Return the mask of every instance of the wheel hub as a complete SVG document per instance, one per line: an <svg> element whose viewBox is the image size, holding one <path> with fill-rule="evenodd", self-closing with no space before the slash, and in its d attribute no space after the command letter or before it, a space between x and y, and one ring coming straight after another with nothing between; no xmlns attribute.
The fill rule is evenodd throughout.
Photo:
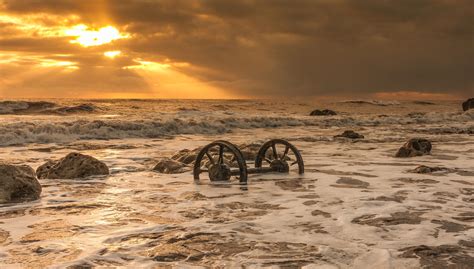
<svg viewBox="0 0 474 269"><path fill-rule="evenodd" d="M209 167L209 177L211 181L226 181L230 180L231 175L231 171L229 167L225 164L215 164Z"/></svg>
<svg viewBox="0 0 474 269"><path fill-rule="evenodd" d="M288 173L289 171L289 166L287 162L283 160L273 160L270 164L270 166L274 171L284 173Z"/></svg>

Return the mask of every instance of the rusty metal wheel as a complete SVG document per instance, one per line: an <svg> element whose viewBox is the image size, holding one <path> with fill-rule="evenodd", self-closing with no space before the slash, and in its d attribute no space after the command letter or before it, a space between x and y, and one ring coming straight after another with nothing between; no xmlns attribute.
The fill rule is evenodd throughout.
<svg viewBox="0 0 474 269"><path fill-rule="evenodd" d="M240 184L247 184L247 166L243 156L239 149L231 143L223 140L218 140L206 145L198 154L195 162L193 172L195 181L200 181L200 173L208 173L211 182L223 182L230 181L233 176L238 177Z"/></svg>
<svg viewBox="0 0 474 269"><path fill-rule="evenodd" d="M264 168L269 167L272 171L284 173L288 173L295 164L299 165L298 166L298 173L303 175L304 171L304 163L301 155L298 149L293 145L287 141L282 139L274 139L269 141L262 145L257 155L255 162L255 168ZM278 148L282 148L279 153Z"/></svg>

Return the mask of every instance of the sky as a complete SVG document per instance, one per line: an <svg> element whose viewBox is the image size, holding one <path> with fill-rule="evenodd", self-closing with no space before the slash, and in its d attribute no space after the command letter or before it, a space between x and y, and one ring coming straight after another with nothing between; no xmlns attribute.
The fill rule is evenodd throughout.
<svg viewBox="0 0 474 269"><path fill-rule="evenodd" d="M460 99L474 96L474 0L231 0L183 0L0 0L0 98L255 98L285 98L430 99Z"/></svg>

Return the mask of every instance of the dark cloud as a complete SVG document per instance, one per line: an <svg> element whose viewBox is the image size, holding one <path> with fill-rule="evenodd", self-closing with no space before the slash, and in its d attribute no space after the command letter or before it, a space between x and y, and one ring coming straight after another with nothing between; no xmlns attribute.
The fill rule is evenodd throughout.
<svg viewBox="0 0 474 269"><path fill-rule="evenodd" d="M157 61L168 58L173 61L190 63L191 67L180 67L180 71L213 85L241 95L257 96L298 95L342 95L365 96L377 92L412 91L455 94L461 96L473 95L474 89L474 3L470 0L334 0L256 1L252 0L232 1L179 1L123 0L119 1L13 0L3 0L3 13L19 15L44 13L58 16L75 14L85 23L100 25L111 23L132 34L132 38L107 45L111 49L118 47L130 56L111 70L120 70L120 66L129 65L134 57ZM0 50L57 53L78 53L87 55L73 59L86 69L101 65L100 48L81 48L67 43L66 39L19 36L9 27L5 36L0 38ZM124 91L129 87L133 90L145 85L134 79L129 83L122 83L118 86L111 80L96 82L103 86L107 83ZM85 77L72 77L68 81L79 89L81 84L72 79L81 79L88 88L93 87L95 76ZM113 72L107 76L124 75ZM87 56L90 51L97 53Z"/></svg>

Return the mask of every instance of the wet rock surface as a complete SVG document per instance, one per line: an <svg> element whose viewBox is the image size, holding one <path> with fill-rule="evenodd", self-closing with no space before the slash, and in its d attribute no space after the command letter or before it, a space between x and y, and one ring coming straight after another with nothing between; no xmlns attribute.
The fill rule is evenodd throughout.
<svg viewBox="0 0 474 269"><path fill-rule="evenodd" d="M162 159L154 166L153 171L166 174L172 174L183 173L191 170L191 168L187 166L183 163L172 159L167 158L163 158L165 159Z"/></svg>
<svg viewBox="0 0 474 269"><path fill-rule="evenodd" d="M419 224L424 219L420 217L423 213L417 212L397 212L390 214L392 216L387 217L377 217L373 214L365 215L358 217L352 220L352 222L357 224L374 226L379 227L404 224Z"/></svg>
<svg viewBox="0 0 474 269"><path fill-rule="evenodd" d="M431 153L432 146L430 141L426 139L420 138L414 138L412 139L411 139L402 146L398 151L395 156L396 157L413 157L426 155Z"/></svg>
<svg viewBox="0 0 474 269"><path fill-rule="evenodd" d="M443 245L435 246L419 245L400 249L401 252L400 257L407 258L416 258L420 260L420 263L423 268L429 268L440 269L445 268L462 269L466 269L471 268L474 263L474 257L471 255L464 249L457 245Z"/></svg>
<svg viewBox="0 0 474 269"><path fill-rule="evenodd" d="M351 130L347 130L342 133L342 134L334 136L334 138L340 138L357 139L363 139L364 137L364 136L358 133Z"/></svg>
<svg viewBox="0 0 474 269"><path fill-rule="evenodd" d="M34 171L31 167L24 165L19 165L1 164L0 162L0 203L12 203L30 201L34 200L39 199L42 189L42 188L37 179Z"/></svg>
<svg viewBox="0 0 474 269"><path fill-rule="evenodd" d="M109 170L106 164L102 162L91 156L85 155L78 153L71 153L63 158L57 161L49 161L37 168L37 174L38 178L43 179L75 179L86 178L92 176L109 175Z"/></svg>
<svg viewBox="0 0 474 269"><path fill-rule="evenodd" d="M337 113L335 111L327 109L320 110L316 109L317 110L313 110L310 114L310 116L330 116L337 115Z"/></svg>

